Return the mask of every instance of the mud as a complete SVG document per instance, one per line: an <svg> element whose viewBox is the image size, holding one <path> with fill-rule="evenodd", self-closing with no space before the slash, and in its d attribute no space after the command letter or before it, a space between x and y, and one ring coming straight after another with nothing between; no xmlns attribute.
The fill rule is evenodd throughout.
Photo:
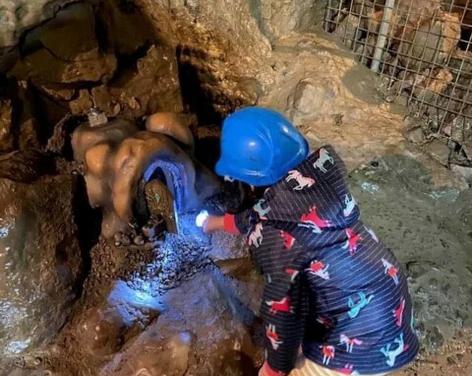
<svg viewBox="0 0 472 376"><path fill-rule="evenodd" d="M470 299L471 287L463 282L472 279L471 267L472 259L470 252L472 245L472 239L470 231L470 201L470 191L461 192L457 189L436 187L432 184L431 177L422 165L413 159L397 155L390 155L374 160L368 165L351 173L351 184L353 191L363 210L364 221L369 224L389 248L393 250L406 269L414 302L414 307L423 348L430 350L439 348L462 328L470 328L472 323L472 303ZM469 210L464 216L458 215L458 210Z"/></svg>

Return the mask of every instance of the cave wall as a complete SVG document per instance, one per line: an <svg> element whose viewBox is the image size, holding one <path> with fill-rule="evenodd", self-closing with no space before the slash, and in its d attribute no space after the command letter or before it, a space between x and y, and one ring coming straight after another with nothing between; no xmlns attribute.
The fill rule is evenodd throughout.
<svg viewBox="0 0 472 376"><path fill-rule="evenodd" d="M237 0L233 1L223 0L173 0L163 1L119 0L114 3L126 6L134 4L141 4L149 9L160 7L171 12L186 10L196 20L204 24L216 26L220 32L229 32L236 31L236 39L238 39L238 31L245 29L254 31L253 26L254 22L264 35L270 39L283 36L293 31L305 32L314 30L314 25L318 24L327 0L303 0L295 1L273 0ZM2 20L2 34L0 38L0 50L16 45L23 32L52 17L65 5L80 0L0 0L0 13ZM260 37L259 33L245 35L247 41L257 42ZM114 33L126 34L129 30L123 24L121 30L117 28ZM96 4L108 1L96 0L91 0L87 2ZM230 35L233 42L240 43L233 39L234 35ZM250 46L256 48L258 43ZM254 21L247 21L252 17Z"/></svg>
<svg viewBox="0 0 472 376"><path fill-rule="evenodd" d="M325 0L310 0L288 1L260 0L247 0L253 15L257 21L260 29L264 35L272 41L276 39L287 35L293 32L314 32L321 23L327 1Z"/></svg>
<svg viewBox="0 0 472 376"><path fill-rule="evenodd" d="M72 304L80 293L80 287L83 280L83 263L74 212L74 201L76 196L77 180L70 176L61 176L52 178L45 178L29 184L0 178L0 360L5 360L28 349L48 344L66 322L72 308Z"/></svg>
<svg viewBox="0 0 472 376"><path fill-rule="evenodd" d="M0 41L0 71L13 69L15 79L39 81L46 106L50 107L49 98L56 104L62 101L53 112L70 110L74 114L84 113L92 104L96 104L110 116L124 116L131 119L159 110L163 106L172 111L187 110L197 114L202 123L218 123L224 115L240 106L255 104L270 81L270 64L264 64L270 55L272 42L293 32L314 31L321 22L326 1L305 0L294 2L278 0L190 0L122 0L118 1L104 0L49 0L18 1L0 0L0 8L7 25ZM172 108L178 94L171 83L154 82L153 87L162 87L147 96L154 97L172 96L160 106L147 97L143 106L140 102L142 80L137 79L128 86L131 74L121 74L122 67L137 57L147 58L147 64L159 64L158 58L146 56L146 48L157 44L157 55L165 54L163 60L177 59L179 82L172 78L177 86L181 85L185 108ZM76 24L83 23L77 36L89 35L90 47L72 57L66 46L72 46L70 28L65 25L55 25L45 38L44 24L61 23L56 20L45 21L65 12L64 7L70 8L81 3L90 4L96 17L84 16ZM93 90L87 87L71 92L72 83L100 82L106 84ZM56 34L68 38L61 49L55 48L54 32L61 28L70 30ZM170 76L175 73L156 68L154 76ZM47 122L57 122L62 116L45 116ZM87 63L89 68L86 76L78 75ZM18 56L24 65L17 66ZM71 106L62 102L74 100ZM37 48L46 44L46 51ZM89 17L89 27L84 26Z"/></svg>
<svg viewBox="0 0 472 376"><path fill-rule="evenodd" d="M263 89L265 82L264 74L260 69L261 63L266 60L270 52L270 44L260 31L255 19L251 15L249 6L244 0L230 1L221 0L201 1L165 1L137 0L136 4L146 16L153 26L157 38L176 47L180 70L180 80L182 87L182 93L192 112L196 112L202 123L217 123L231 110L242 105L254 104Z"/></svg>
<svg viewBox="0 0 472 376"><path fill-rule="evenodd" d="M119 117L139 121L156 111L189 112L197 115L200 125L217 125L226 114L240 106L255 104L273 82L272 41L294 31L311 31L315 1L288 2L284 1L216 0L154 0L14 1L0 0L0 15L5 24L0 44L0 176L0 213L11 222L0 236L0 310L8 325L1 322L8 332L0 328L0 354L12 356L48 343L67 320L74 303L79 296L89 247L81 247L80 230L74 210L74 199L85 192L70 174L81 172L66 152L71 133L94 105L111 117ZM15 315L11 303L15 298L24 315ZM19 238L26 230L29 235L24 239ZM68 122L69 116L75 119L73 123ZM34 218L27 217L32 211Z"/></svg>

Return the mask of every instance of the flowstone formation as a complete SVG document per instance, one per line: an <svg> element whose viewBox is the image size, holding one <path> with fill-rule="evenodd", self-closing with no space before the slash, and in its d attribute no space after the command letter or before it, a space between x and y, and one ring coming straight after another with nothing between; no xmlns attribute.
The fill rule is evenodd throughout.
<svg viewBox="0 0 472 376"><path fill-rule="evenodd" d="M91 206L103 208L102 234L108 238L119 232L125 232L130 222L137 222L133 212L133 207L144 193L147 211L151 211L150 216L161 217L175 233L176 227L176 215L195 210L201 209L204 201L217 193L219 182L205 167L196 164L182 148L178 146L177 141L190 152L194 143L192 133L179 119L177 115L168 113L157 113L147 119L145 131L139 131L134 123L118 119L102 124L91 117L88 123L77 127L72 136L72 145L76 161L84 163L86 187ZM138 188L143 184L145 193Z"/></svg>

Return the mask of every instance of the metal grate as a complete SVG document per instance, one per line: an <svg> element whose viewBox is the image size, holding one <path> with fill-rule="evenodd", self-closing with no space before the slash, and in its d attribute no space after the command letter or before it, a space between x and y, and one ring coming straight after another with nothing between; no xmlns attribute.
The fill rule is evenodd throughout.
<svg viewBox="0 0 472 376"><path fill-rule="evenodd" d="M326 31L335 35L354 52L363 63L382 76L382 91L389 102L401 96L406 98L411 113L422 120L426 132L429 138L445 138L454 153L454 162L466 165L472 165L472 95L471 91L472 77L472 0L352 0L348 1L328 0L324 27Z"/></svg>

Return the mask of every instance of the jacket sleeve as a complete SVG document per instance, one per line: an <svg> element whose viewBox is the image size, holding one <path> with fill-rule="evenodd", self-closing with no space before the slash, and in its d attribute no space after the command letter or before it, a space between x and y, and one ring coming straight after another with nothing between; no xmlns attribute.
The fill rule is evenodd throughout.
<svg viewBox="0 0 472 376"><path fill-rule="evenodd" d="M305 314L306 308L300 278L296 277L293 281L288 293L277 280L270 280L266 282L261 309L261 314L265 328L265 345L267 357L266 362L270 371L280 375L287 374L294 368L300 346L303 338L305 321Z"/></svg>
<svg viewBox="0 0 472 376"><path fill-rule="evenodd" d="M288 251L285 247L279 230L266 226L263 231L264 239L261 246L254 254L256 264L259 265L264 276L265 284L261 305L260 314L264 324L265 334L265 345L268 366L276 372L287 374L292 370L295 364L300 346L303 340L306 314L308 310L307 295L308 291L304 281L305 249L300 243L295 242Z"/></svg>
<svg viewBox="0 0 472 376"><path fill-rule="evenodd" d="M235 215L231 214L224 214L224 230L229 233L247 235L253 225L257 223L258 219L257 215L252 208Z"/></svg>

